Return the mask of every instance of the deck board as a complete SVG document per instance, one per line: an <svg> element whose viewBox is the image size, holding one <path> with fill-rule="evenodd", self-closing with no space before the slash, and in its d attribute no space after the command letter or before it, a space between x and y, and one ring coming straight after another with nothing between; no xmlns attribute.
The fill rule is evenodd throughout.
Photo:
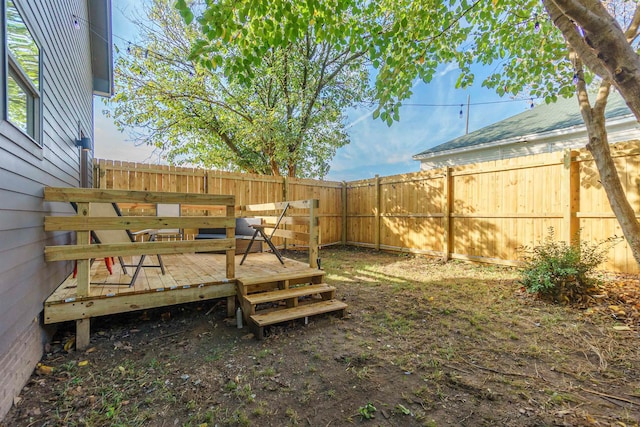
<svg viewBox="0 0 640 427"><path fill-rule="evenodd" d="M236 295L236 280L259 277L265 279L281 277L296 273L307 274L318 271L301 262L285 258L285 264L281 265L275 256L269 253L252 253L242 266L238 265L242 255L236 256L236 278L226 279L226 254L189 253L162 256L167 273L162 276L160 268L143 268L140 273L133 287L128 286L132 276L124 274L118 262L113 265L113 274L109 275L103 259L95 260L91 268L91 280L90 295L82 298L76 296L77 280L70 275L52 294L45 302L45 323L53 323L137 310L216 298L232 297ZM147 257L145 264L150 265L158 263L156 257ZM125 258L125 264L134 264L138 259ZM135 268L126 267L129 274L133 274Z"/></svg>

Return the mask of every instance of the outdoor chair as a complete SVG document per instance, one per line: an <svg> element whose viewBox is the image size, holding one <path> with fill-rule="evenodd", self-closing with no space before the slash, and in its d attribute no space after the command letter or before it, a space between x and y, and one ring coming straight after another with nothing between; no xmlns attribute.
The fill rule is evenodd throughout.
<svg viewBox="0 0 640 427"><path fill-rule="evenodd" d="M289 203L286 203L275 224L252 224L251 226L254 230L254 232L247 248L240 263L242 265L250 252L254 241L259 240L266 242L269 247L282 265L284 265L284 263L282 255L272 242L272 239L277 229L285 215L289 207ZM265 228L272 228L271 234L269 236L264 232Z"/></svg>
<svg viewBox="0 0 640 427"><path fill-rule="evenodd" d="M181 208L180 204L168 204L158 203L156 206L156 216L165 218L170 217L181 217ZM183 240L183 230L176 228L174 229L159 229L154 231L156 237L161 240L165 239L176 240Z"/></svg>
<svg viewBox="0 0 640 427"><path fill-rule="evenodd" d="M99 244L126 243L135 242L135 235L139 233L133 233L129 230L95 230L91 232L94 242ZM127 285L132 288L142 268L160 268L163 275L165 274L165 269L162 257L157 254L158 264L144 264L147 255L141 255L137 264L125 264L123 257L117 256L123 272L128 275L127 267L135 268L131 281ZM116 203L91 203L90 208L91 216L102 217L109 217L122 216L121 212ZM156 237L156 233L149 233L150 237L149 241L154 241ZM145 230L140 233L145 233L149 231Z"/></svg>

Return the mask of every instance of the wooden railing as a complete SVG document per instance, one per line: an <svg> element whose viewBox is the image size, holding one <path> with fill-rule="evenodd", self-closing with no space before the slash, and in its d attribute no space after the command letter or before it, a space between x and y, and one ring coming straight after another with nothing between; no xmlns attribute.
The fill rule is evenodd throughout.
<svg viewBox="0 0 640 427"><path fill-rule="evenodd" d="M318 214L319 200L315 199L288 201L240 206L240 216L249 216L263 219L264 224L272 228L265 228L265 233L274 237L279 237L285 239L285 247L287 239L302 242L305 247L308 243L309 253L309 265L313 268L318 268L319 246L319 227ZM307 209L308 213L300 212ZM279 227L275 227L279 220Z"/></svg>
<svg viewBox="0 0 640 427"><path fill-rule="evenodd" d="M77 260L77 297L90 296L90 260L95 258L163 254L175 254L206 251L226 251L226 278L233 279L235 275L235 196L180 193L93 189L63 188L45 187L44 198L48 202L63 202L76 204L77 215L71 216L45 217L44 231L74 231L77 237L75 245L45 246L45 261L56 261ZM209 240L161 241L91 244L91 230L126 230L188 228L210 228L226 228L226 239ZM100 217L91 215L91 203L158 203L212 206L224 206L226 216L157 217L153 216L118 216Z"/></svg>

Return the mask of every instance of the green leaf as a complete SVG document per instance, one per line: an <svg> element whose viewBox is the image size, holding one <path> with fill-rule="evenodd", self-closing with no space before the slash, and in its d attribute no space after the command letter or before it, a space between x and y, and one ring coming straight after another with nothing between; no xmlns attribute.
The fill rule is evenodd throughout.
<svg viewBox="0 0 640 427"><path fill-rule="evenodd" d="M175 8L177 9L187 25L190 25L194 18L194 16L190 9L187 5L185 1L186 0L177 0L175 4Z"/></svg>

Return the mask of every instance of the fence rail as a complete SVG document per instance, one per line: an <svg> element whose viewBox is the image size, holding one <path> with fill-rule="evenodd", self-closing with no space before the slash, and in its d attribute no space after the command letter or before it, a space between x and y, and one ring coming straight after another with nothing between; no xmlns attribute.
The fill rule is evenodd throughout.
<svg viewBox="0 0 640 427"><path fill-rule="evenodd" d="M534 244L544 239L551 226L560 240L570 241L580 232L580 239L587 241L600 241L622 233L609 205L592 158L586 150L572 150L399 175L348 182L336 182L253 175L164 166L155 166L100 160L95 162L97 187L149 191L181 191L235 195L238 206L290 200L319 199L319 246L339 243L378 249L427 254L444 258L514 265L519 261L518 247ZM611 150L629 201L636 211L640 213L640 140L612 145ZM605 269L636 274L639 270L627 244L623 242L612 248ZM143 209L142 205L131 209Z"/></svg>

